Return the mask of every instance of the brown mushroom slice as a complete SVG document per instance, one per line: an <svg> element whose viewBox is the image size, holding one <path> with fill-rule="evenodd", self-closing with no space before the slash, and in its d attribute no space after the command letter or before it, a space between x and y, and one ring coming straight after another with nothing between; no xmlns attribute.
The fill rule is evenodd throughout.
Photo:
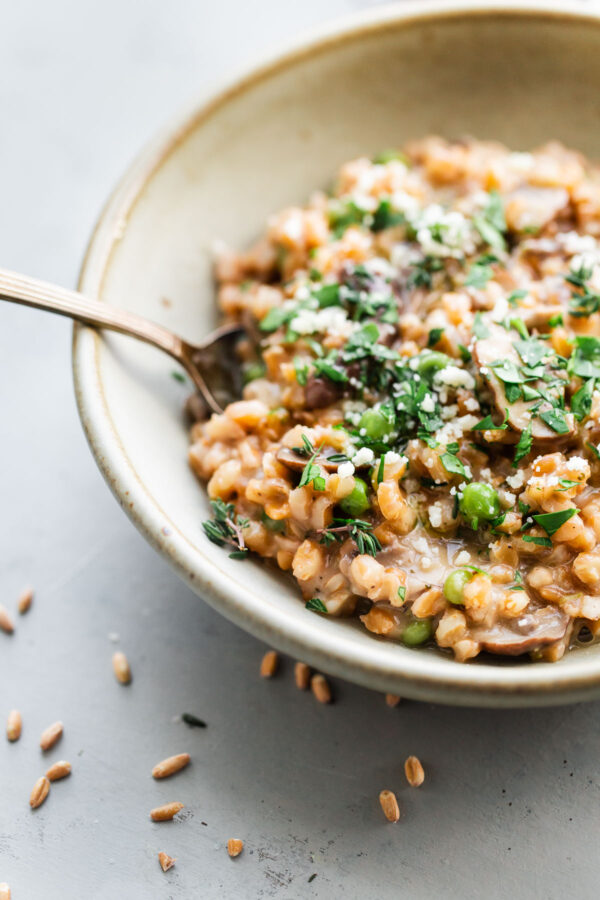
<svg viewBox="0 0 600 900"><path fill-rule="evenodd" d="M292 471L301 472L307 464L307 457L300 455L288 448L283 447L277 452L276 459ZM324 454L320 454L315 458L314 462L330 473L337 471L339 462L333 462Z"/></svg>
<svg viewBox="0 0 600 900"><path fill-rule="evenodd" d="M480 643L482 648L493 654L515 656L524 654L560 640L564 637L570 618L559 608L547 605L525 613L517 618L500 620L490 627L481 626L471 629L472 639Z"/></svg>
<svg viewBox="0 0 600 900"><path fill-rule="evenodd" d="M330 406L338 400L342 392L341 385L326 378L314 375L308 378L305 390L305 408L309 410L320 409Z"/></svg>
<svg viewBox="0 0 600 900"><path fill-rule="evenodd" d="M507 400L503 383L495 373L492 366L500 360L510 361L520 368L522 362L513 344L516 335L498 325L488 324L489 337L476 340L473 352L474 359L478 367L485 370L485 378L492 392L499 417L504 418L505 410L508 410L508 424L517 432L523 432L531 423L533 440L542 444L555 444L564 442L575 434L575 422L571 412L565 418L570 430L566 433L560 435L538 417L531 418L531 407L537 404L538 400L526 401L521 399L511 404Z"/></svg>

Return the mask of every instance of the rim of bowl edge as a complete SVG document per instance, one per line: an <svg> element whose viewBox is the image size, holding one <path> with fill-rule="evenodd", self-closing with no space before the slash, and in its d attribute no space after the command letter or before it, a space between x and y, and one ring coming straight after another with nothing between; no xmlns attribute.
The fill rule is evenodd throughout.
<svg viewBox="0 0 600 900"><path fill-rule="evenodd" d="M290 633L285 612L265 603L248 589L242 601L227 576L211 564L210 558L190 542L160 507L138 475L123 446L104 395L99 355L102 337L95 330L75 324L73 333L72 362L77 407L89 446L104 477L120 505L147 540L164 557L191 588L226 617L263 640L330 673L381 691L403 692L405 696L448 704L509 706L557 704L592 698L600 693L600 657L589 661L586 674L574 674L560 666L448 665L449 660L427 653L404 653L395 664L380 660L380 644L376 639L355 651L342 627L335 633L315 628L314 616ZM94 298L100 295L113 254L136 204L157 170L187 135L226 103L277 72L301 60L323 52L338 43L354 41L392 25L397 28L417 22L494 14L600 22L600 6L580 0L569 11L557 0L406 0L401 5L393 4L362 11L330 21L287 43L260 65L247 65L243 71L163 130L137 157L109 198L92 233L81 268L78 288Z"/></svg>

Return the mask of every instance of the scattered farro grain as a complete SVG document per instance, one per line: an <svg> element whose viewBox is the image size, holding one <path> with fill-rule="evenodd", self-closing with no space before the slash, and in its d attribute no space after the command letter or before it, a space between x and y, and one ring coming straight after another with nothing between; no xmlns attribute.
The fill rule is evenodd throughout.
<svg viewBox="0 0 600 900"><path fill-rule="evenodd" d="M277 652L272 649L265 654L262 660L260 670L260 675L265 678L271 678L277 671L279 664L279 656Z"/></svg>
<svg viewBox="0 0 600 900"><path fill-rule="evenodd" d="M11 635L14 631L14 625L12 620L8 612L4 606L0 605L0 629L6 633Z"/></svg>
<svg viewBox="0 0 600 900"><path fill-rule="evenodd" d="M327 704L331 702L332 698L331 690L328 680L321 674L316 674L312 676L310 684L313 694L320 703Z"/></svg>
<svg viewBox="0 0 600 900"><path fill-rule="evenodd" d="M42 805L48 795L50 788L50 782L46 776L41 776L36 782L30 794L30 805L32 809L35 809Z"/></svg>
<svg viewBox="0 0 600 900"><path fill-rule="evenodd" d="M420 760L415 756L409 756L406 760L404 766L405 773L408 783L413 787L418 787L422 785L425 777L424 770Z"/></svg>
<svg viewBox="0 0 600 900"><path fill-rule="evenodd" d="M10 712L7 719L6 733L9 741L14 742L20 738L22 729L22 720L21 713L15 709Z"/></svg>
<svg viewBox="0 0 600 900"><path fill-rule="evenodd" d="M46 751L50 749L55 745L62 735L63 731L63 722L57 721L45 729L42 733L40 739L40 746L43 751Z"/></svg>
<svg viewBox="0 0 600 900"><path fill-rule="evenodd" d="M233 858L239 856L242 851L244 846L244 842L239 839L229 839L227 845L227 850L230 857Z"/></svg>
<svg viewBox="0 0 600 900"><path fill-rule="evenodd" d="M387 706L392 708L397 706L401 701L401 697L397 695L389 693L385 695L385 699Z"/></svg>
<svg viewBox="0 0 600 900"><path fill-rule="evenodd" d="M379 798L382 810L389 822L397 822L400 817L400 812L396 796L392 791L384 790L380 792Z"/></svg>
<svg viewBox="0 0 600 900"><path fill-rule="evenodd" d="M310 684L310 667L306 664L302 662L296 662L294 673L296 686L301 690L307 690Z"/></svg>
<svg viewBox="0 0 600 900"><path fill-rule="evenodd" d="M175 865L176 859L161 851L158 854L158 859L163 872L167 871Z"/></svg>
<svg viewBox="0 0 600 900"><path fill-rule="evenodd" d="M54 763L46 772L46 778L51 782L59 780L69 775L72 769L70 762L63 760Z"/></svg>
<svg viewBox="0 0 600 900"><path fill-rule="evenodd" d="M120 683L125 685L130 683L132 679L130 665L125 655L121 650L114 653L112 658L113 668L116 678Z"/></svg>
<svg viewBox="0 0 600 900"><path fill-rule="evenodd" d="M160 779L165 778L179 771L187 766L190 761L190 753L182 753L170 757L156 764L152 770L152 776L156 779Z"/></svg>
<svg viewBox="0 0 600 900"><path fill-rule="evenodd" d="M177 813L184 808L184 804L177 801L175 801L153 809L150 811L150 816L153 821L159 822L172 820Z"/></svg>
<svg viewBox="0 0 600 900"><path fill-rule="evenodd" d="M32 604L34 593L32 588L28 587L22 591L19 597L18 602L18 610L21 615L25 614L30 608Z"/></svg>
<svg viewBox="0 0 600 900"><path fill-rule="evenodd" d="M0 900L11 900L11 893L10 886L5 882L0 883Z"/></svg>

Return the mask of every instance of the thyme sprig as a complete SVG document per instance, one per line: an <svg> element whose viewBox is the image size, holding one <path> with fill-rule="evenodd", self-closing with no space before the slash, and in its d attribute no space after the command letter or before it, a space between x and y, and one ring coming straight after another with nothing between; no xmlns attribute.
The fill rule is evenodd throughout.
<svg viewBox="0 0 600 900"><path fill-rule="evenodd" d="M213 518L202 523L205 532L209 540L219 546L227 546L232 548L232 552L229 554L230 558L241 559L246 558L249 552L243 537L243 529L249 525L249 519L236 515L234 504L226 504L221 500L213 500L211 504L214 514Z"/></svg>
<svg viewBox="0 0 600 900"><path fill-rule="evenodd" d="M355 543L360 554L367 554L375 557L378 551L382 549L380 542L372 532L373 524L362 519L351 519L333 518L332 528L320 529L315 533L320 535L320 542L328 546L337 541L343 540L345 536L349 536Z"/></svg>

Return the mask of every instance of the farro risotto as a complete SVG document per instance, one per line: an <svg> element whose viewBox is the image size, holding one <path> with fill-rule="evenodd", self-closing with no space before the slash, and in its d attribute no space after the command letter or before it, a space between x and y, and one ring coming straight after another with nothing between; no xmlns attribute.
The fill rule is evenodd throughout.
<svg viewBox="0 0 600 900"><path fill-rule="evenodd" d="M269 220L266 235L250 251L238 254L220 248L216 264L220 307L229 321L242 321L248 334L239 347L246 381L243 399L192 427L190 459L194 472L207 483L215 517L204 525L207 536L239 558L255 552L295 577L310 614L357 616L369 632L413 647L433 643L463 662L483 652L556 661L569 649L600 634L600 169L556 142L532 152L512 152L498 143L428 137L396 151L342 165L331 192L314 194L305 207L289 207Z"/></svg>

